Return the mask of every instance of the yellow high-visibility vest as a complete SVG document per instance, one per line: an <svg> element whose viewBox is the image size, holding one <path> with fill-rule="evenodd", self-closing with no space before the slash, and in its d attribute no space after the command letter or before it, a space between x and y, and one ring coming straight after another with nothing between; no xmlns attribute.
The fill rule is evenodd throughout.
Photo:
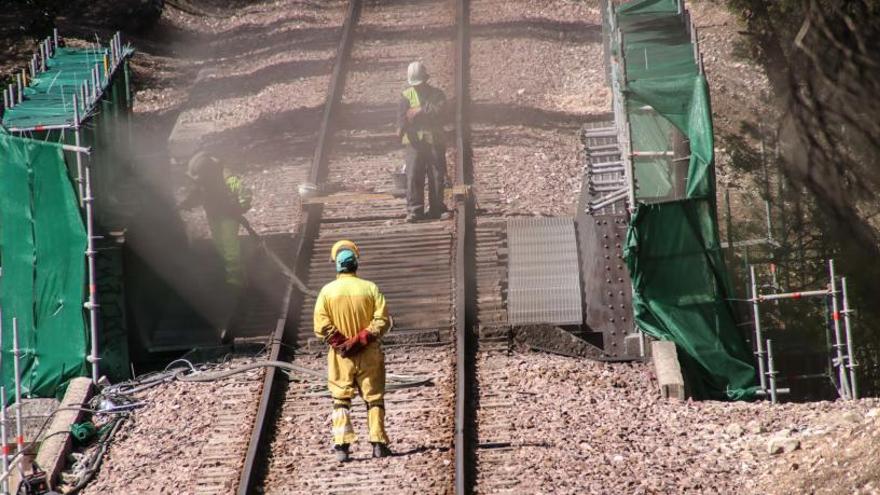
<svg viewBox="0 0 880 495"><path fill-rule="evenodd" d="M421 107L421 104L418 93L414 87L409 87L403 91L403 97L406 98L409 103L409 108ZM420 142L429 143L435 143L435 138L433 130L417 129L415 132L416 137ZM410 144L408 133L404 133L402 140L403 144Z"/></svg>

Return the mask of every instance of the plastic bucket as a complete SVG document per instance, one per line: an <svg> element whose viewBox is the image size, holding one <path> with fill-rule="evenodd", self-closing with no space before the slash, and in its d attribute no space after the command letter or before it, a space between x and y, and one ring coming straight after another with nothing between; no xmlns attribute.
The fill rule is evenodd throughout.
<svg viewBox="0 0 880 495"><path fill-rule="evenodd" d="M394 172L396 173L392 173L393 182L395 190L406 190L406 173L400 173Z"/></svg>

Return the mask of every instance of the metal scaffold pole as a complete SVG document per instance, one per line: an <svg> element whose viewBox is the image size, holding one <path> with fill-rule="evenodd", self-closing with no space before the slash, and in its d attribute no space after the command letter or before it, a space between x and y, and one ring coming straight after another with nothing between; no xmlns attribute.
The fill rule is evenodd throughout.
<svg viewBox="0 0 880 495"><path fill-rule="evenodd" d="M20 369L20 360L21 352L19 340L18 325L18 318L12 317L13 335L13 356L15 393L16 411L16 438L17 456L22 457L24 448L23 429L21 414L22 389Z"/></svg>
<svg viewBox="0 0 880 495"><path fill-rule="evenodd" d="M767 391L767 382L764 358L763 336L760 321L760 311L759 306L760 300L757 287L754 265L750 265L751 289L751 299L753 310L756 347L755 355L757 356L760 387L762 391Z"/></svg>
<svg viewBox="0 0 880 495"><path fill-rule="evenodd" d="M772 391L767 388L767 377L774 381L771 375L776 372L770 355L769 340L766 341L767 348L765 355L763 332L761 326L759 305L763 302L786 300L794 300L810 297L820 297L824 299L830 312L831 323L830 328L826 317L826 331L830 362L828 374L834 380L834 373L830 368L837 368L836 386L840 397L847 400L858 398L856 363L852 336L851 309L847 290L846 277L841 278L839 288L833 260L829 258L828 263L830 280L825 289L781 293L759 294L757 285L754 265L749 265L751 281L751 296L748 302L752 303L759 374L761 381L761 393L765 395ZM776 394L787 393L787 389L776 389ZM842 330L840 320L842 314L844 322ZM770 383L770 388L775 388L775 383ZM770 362L765 362L764 355Z"/></svg>
<svg viewBox="0 0 880 495"><path fill-rule="evenodd" d="M851 392L851 396L854 401L859 398L857 382L856 369L858 365L853 354L853 349L851 325L851 320L850 315L852 311L849 304L846 277L841 277L842 299L843 309L841 312L844 317L844 323L847 353L847 367L849 372Z"/></svg>
<svg viewBox="0 0 880 495"><path fill-rule="evenodd" d="M6 426L7 422L6 411L6 391L5 386L0 385L0 443L3 443L0 446L0 464L2 464L2 474L6 476L10 469L9 462L9 450ZM9 495L9 482L5 477L0 485L0 494Z"/></svg>
<svg viewBox="0 0 880 495"><path fill-rule="evenodd" d="M2 467L2 474L8 473L9 469L9 460L8 462L9 451L6 425L7 427L6 408L6 388L0 381L0 467ZM3 347L2 342L2 311L0 311L0 370L2 370L2 351ZM8 480L4 479L0 485L0 492L3 495L8 495L9 491Z"/></svg>
<svg viewBox="0 0 880 495"><path fill-rule="evenodd" d="M95 384L99 380L99 364L100 360L98 342L98 308L95 263L96 250L94 244L95 237L94 232L94 222L93 199L91 184L90 164L83 162L84 150L81 145L81 130L77 97L74 93L74 133L75 145L78 149L75 152L77 168L77 185L81 204L85 209L87 237L87 248L86 252L88 277L88 300L85 305L89 312L89 321L91 348L90 353L87 359L92 365L92 379Z"/></svg>
<svg viewBox="0 0 880 495"><path fill-rule="evenodd" d="M853 398L852 396L846 369L846 363L843 351L844 346L840 324L840 317L837 284L833 258L828 260L830 280L830 285L832 308L832 317L834 333L835 363L838 369L839 382L841 391L841 396L845 399Z"/></svg>
<svg viewBox="0 0 880 495"><path fill-rule="evenodd" d="M767 373L769 381L770 387L769 391L772 404L776 404L778 400L778 394L776 377L777 373L774 360L772 348L772 341L767 338L766 343L767 358L768 364L768 369Z"/></svg>
<svg viewBox="0 0 880 495"><path fill-rule="evenodd" d="M83 166L83 184L84 196L82 200L85 207L86 218L87 248L86 252L88 277L88 300L85 306L89 312L91 351L87 359L92 364L92 381L97 384L99 377L99 360L100 362L98 343L98 301L97 297L95 261L96 251L94 244L95 239L94 224L93 198L91 184L90 165L87 161ZM78 158L81 153L77 153Z"/></svg>
<svg viewBox="0 0 880 495"><path fill-rule="evenodd" d="M83 186L83 166L81 154L77 152L75 153L76 159L76 168L77 172L76 181L81 207L83 204L84 195ZM81 138L78 100L78 96L74 93L73 97L74 117L74 134L75 146L80 147L81 145Z"/></svg>

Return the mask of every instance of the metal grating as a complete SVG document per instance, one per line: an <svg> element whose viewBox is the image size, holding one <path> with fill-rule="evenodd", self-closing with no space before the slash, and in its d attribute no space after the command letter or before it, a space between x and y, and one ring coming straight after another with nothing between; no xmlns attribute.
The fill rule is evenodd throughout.
<svg viewBox="0 0 880 495"><path fill-rule="evenodd" d="M525 218L508 219L507 225L509 249L508 276L508 319L510 325L536 324L541 323L561 325L580 325L582 321L581 288L578 266L578 251L573 217Z"/></svg>

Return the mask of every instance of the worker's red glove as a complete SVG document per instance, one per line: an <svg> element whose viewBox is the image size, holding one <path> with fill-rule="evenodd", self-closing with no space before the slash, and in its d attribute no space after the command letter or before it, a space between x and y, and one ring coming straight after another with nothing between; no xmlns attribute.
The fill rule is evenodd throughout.
<svg viewBox="0 0 880 495"><path fill-rule="evenodd" d="M345 338L343 334L338 331L333 331L325 340L325 342L338 352L342 352L342 348L345 344L347 339Z"/></svg>
<svg viewBox="0 0 880 495"><path fill-rule="evenodd" d="M376 338L368 329L362 329L354 336L346 340L339 350L344 357L352 357L360 352L371 342Z"/></svg>
<svg viewBox="0 0 880 495"><path fill-rule="evenodd" d="M415 107L407 110L406 115L407 120L411 122L415 117L421 113L421 107Z"/></svg>

